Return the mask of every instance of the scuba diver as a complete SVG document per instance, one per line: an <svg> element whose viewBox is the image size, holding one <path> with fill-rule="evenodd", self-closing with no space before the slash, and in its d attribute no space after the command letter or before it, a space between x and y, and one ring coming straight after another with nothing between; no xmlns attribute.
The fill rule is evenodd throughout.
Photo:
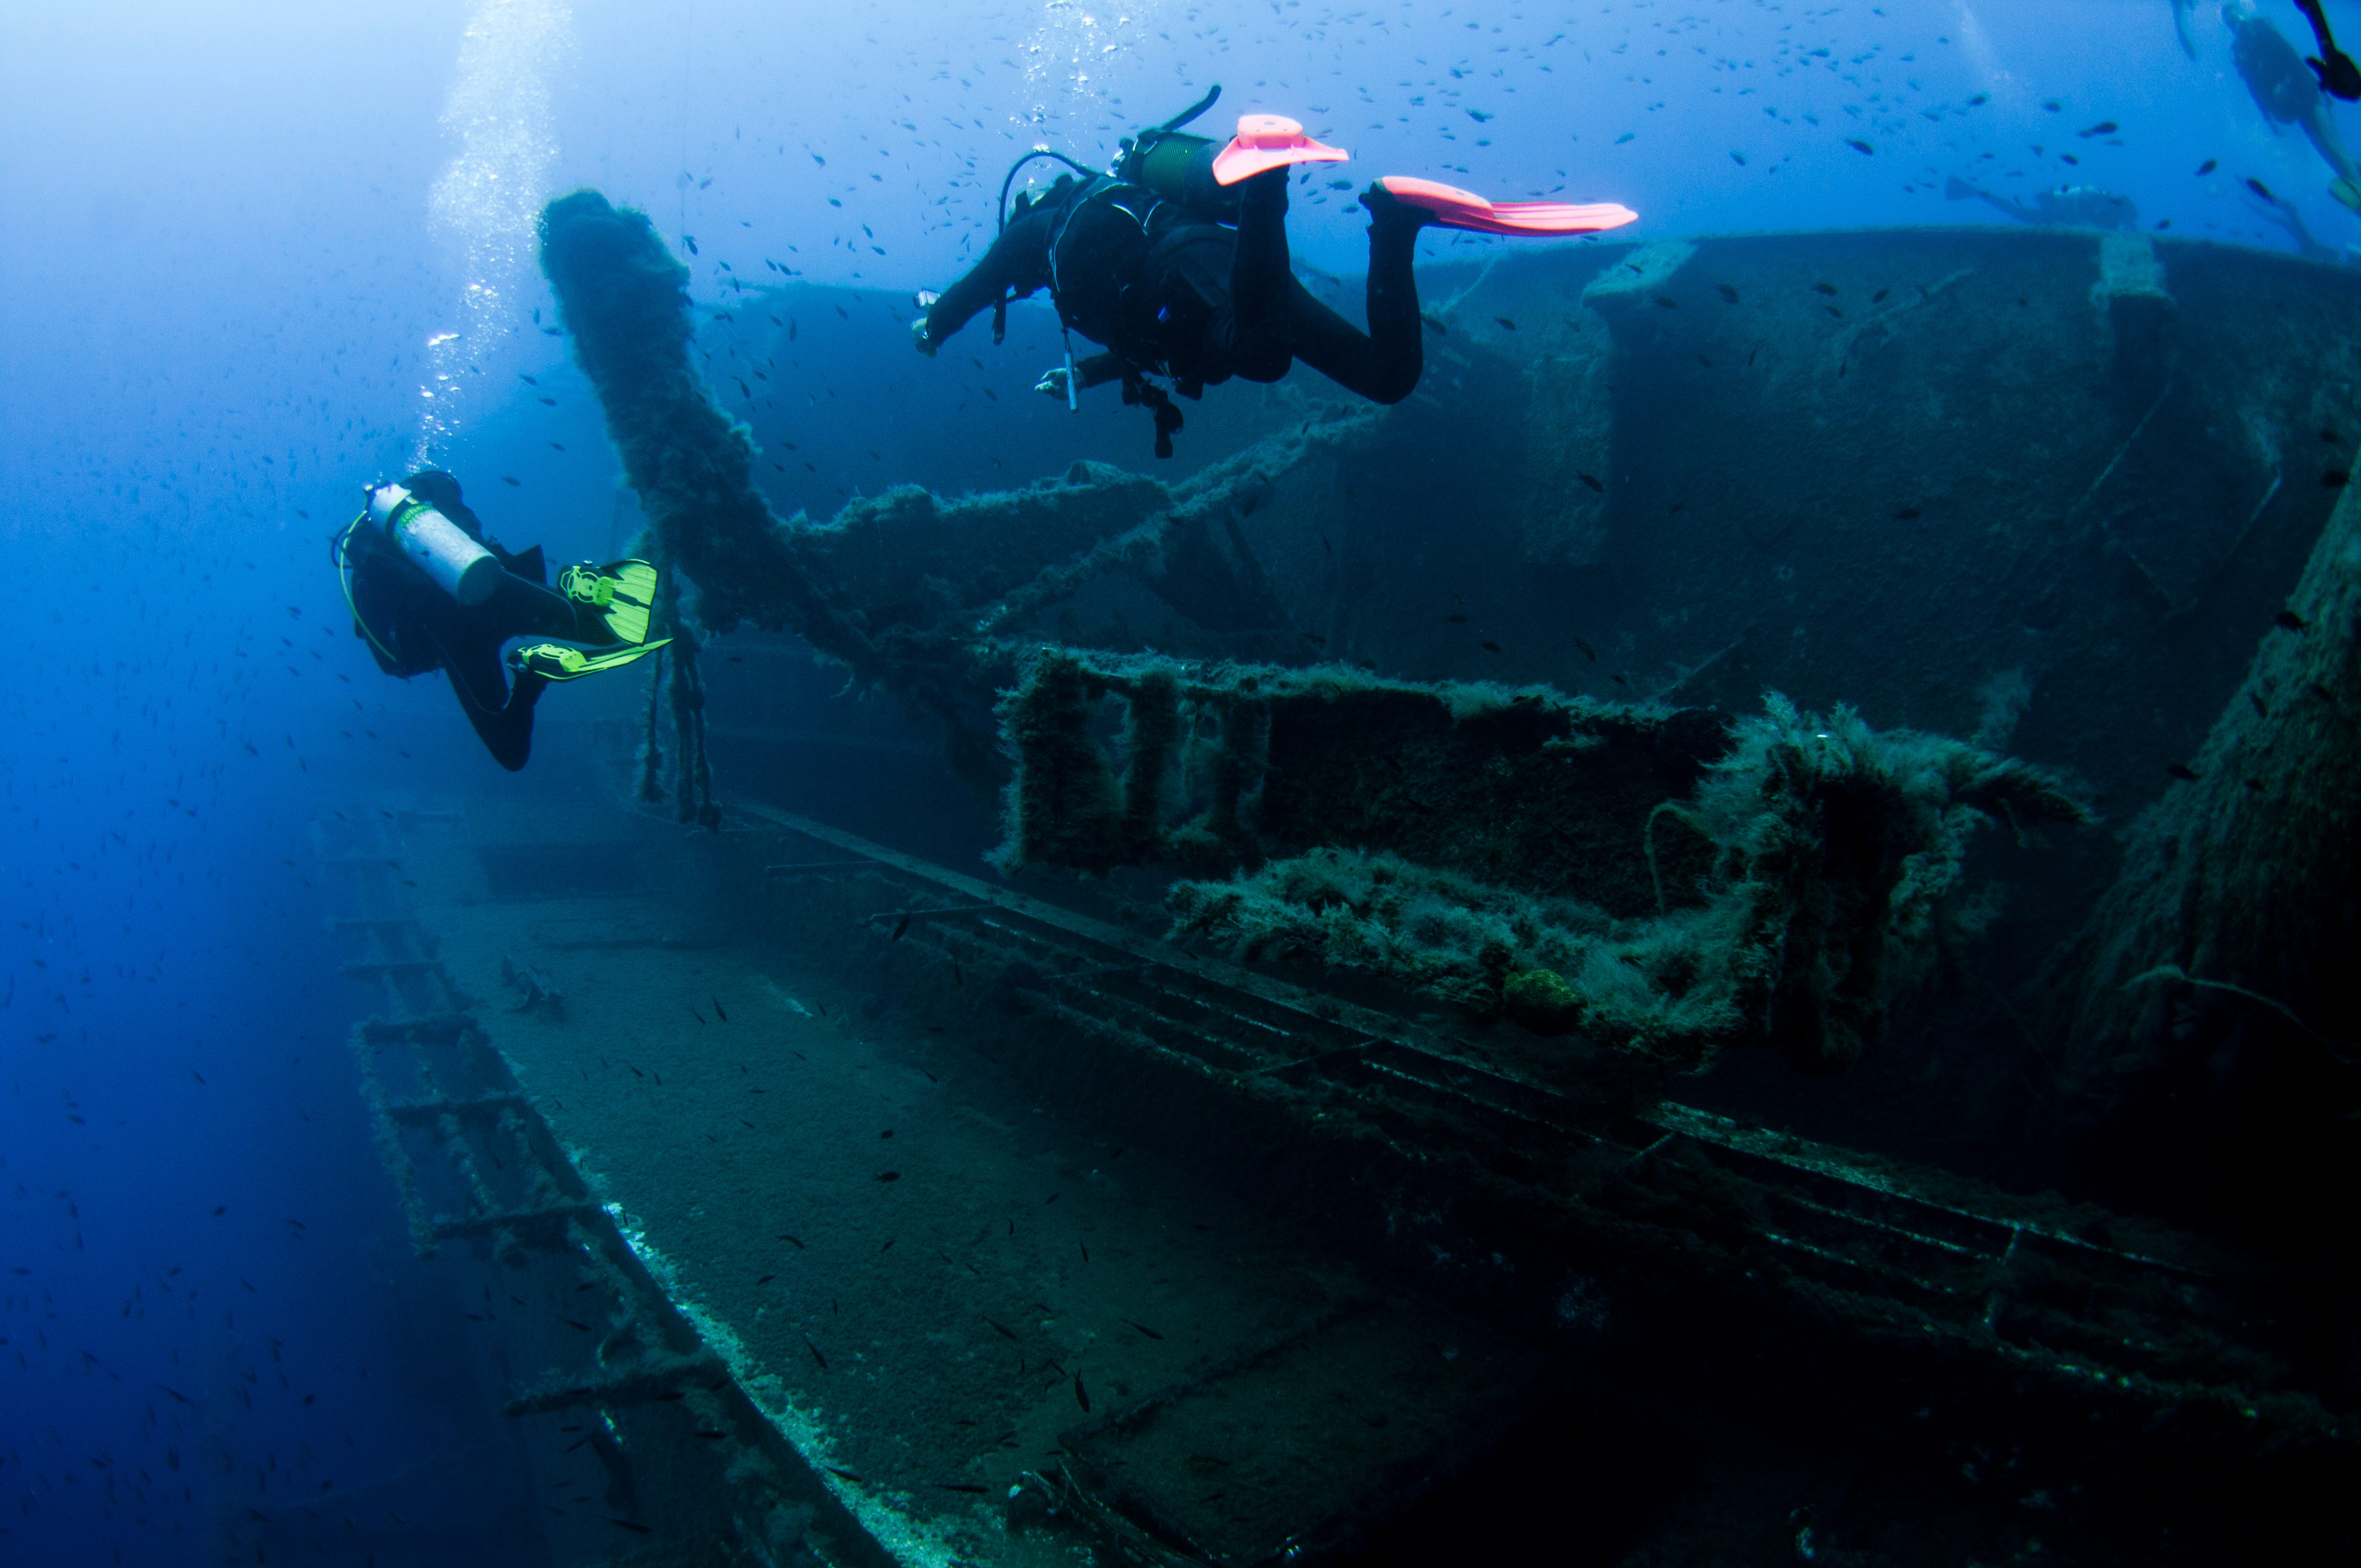
<svg viewBox="0 0 2361 1568"><path fill-rule="evenodd" d="M941 294L919 293L911 331L917 350L928 356L983 309L994 310L994 343L1004 341L1006 304L1047 287L1069 341L1065 365L1045 374L1035 389L1078 407L1081 389L1120 379L1125 403L1148 406L1155 418L1157 456L1170 457L1183 418L1156 377L1190 400L1229 378L1275 383L1300 358L1361 397L1389 405L1408 396L1422 376L1422 323L1411 260L1419 230L1432 224L1503 235L1562 236L1595 232L1634 221L1637 214L1617 204L1497 203L1456 188L1403 176L1379 180L1359 197L1370 215L1366 334L1313 297L1292 274L1286 227L1289 170L1298 163L1343 162L1349 154L1311 139L1296 121L1271 115L1242 115L1228 144L1180 132L1219 97L1218 84L1194 106L1131 139L1104 173L1043 148L1019 158L1001 189L998 237L979 263ZM1007 192L1019 170L1038 157L1055 159L1071 169L1037 200L1024 192L1011 210ZM1075 362L1071 333L1102 345L1106 351Z"/></svg>
<svg viewBox="0 0 2361 1568"><path fill-rule="evenodd" d="M1955 175L1947 181L1946 198L1951 201L1979 199L2021 223L2037 225L2103 229L2134 229L2139 225L2136 208L2129 199L2092 186L2069 185L2035 192L2029 203L1983 190Z"/></svg>
<svg viewBox="0 0 2361 1568"><path fill-rule="evenodd" d="M452 475L423 469L394 484L368 487L365 508L331 543L354 624L383 671L405 679L439 668L445 671L463 709L494 759L511 772L523 768L530 754L533 707L549 682L569 680L631 663L670 641L646 641L658 581L655 567L642 560L566 567L551 590L539 545L511 554L488 537ZM502 644L526 635L564 640L517 647L502 658Z"/></svg>
<svg viewBox="0 0 2361 1568"><path fill-rule="evenodd" d="M2276 27L2257 14L2248 0L2227 0L2221 16L2233 35L2233 62L2274 132L2283 125L2299 125L2334 173L2328 192L2347 208L2361 213L2361 172L2341 143L2323 86L2335 90L2353 63L2326 42L2323 48L2329 63L2308 62Z"/></svg>

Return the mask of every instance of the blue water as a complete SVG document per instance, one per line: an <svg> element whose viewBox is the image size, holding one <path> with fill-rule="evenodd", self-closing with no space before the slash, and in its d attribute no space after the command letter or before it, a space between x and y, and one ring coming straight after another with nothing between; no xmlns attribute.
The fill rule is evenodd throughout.
<svg viewBox="0 0 2361 1568"><path fill-rule="evenodd" d="M1224 83L1223 109L1285 111L1355 153L1355 174L1424 173L1499 195L1621 201L1642 212L1641 236L2007 219L1985 203L1945 199L1953 176L2011 197L2083 184L2131 198L2146 227L2286 249L2293 232L2247 181L2286 199L2332 256L2361 236L2301 134L2269 127L2235 72L2219 14L2197 6L2187 57L2168 0L1528 4L132 4L95 1L1 15L0 538L8 592L0 761L0 1563L214 1562L246 1513L318 1521L318 1561L407 1561L405 1541L464 1538L475 1562L530 1550L532 1521L496 1406L433 1268L413 1259L357 1097L309 824L341 800L448 785L518 797L535 787L486 761L436 680L388 681L348 633L323 549L364 480L392 477L423 455L466 476L509 542L583 556L608 543L618 470L528 257L479 187L433 206L454 165L529 173L523 206L583 182L649 212L691 261L702 304L793 276L899 294L944 284L983 249L1006 161L1038 141L1097 160L1119 135ZM884 313L815 354L809 374L855 401L925 369ZM1312 190L1290 219L1299 259L1355 273L1364 242L1349 193ZM954 432L951 448L900 455L873 481L985 482ZM1020 401L1038 366L982 345L982 382ZM827 451L832 415L816 396L800 442ZM2270 0L2262 14L2308 48L2295 7ZM786 496L824 514L840 486ZM2361 6L2329 5L2361 41ZM1444 235L1428 254L1492 243Z"/></svg>

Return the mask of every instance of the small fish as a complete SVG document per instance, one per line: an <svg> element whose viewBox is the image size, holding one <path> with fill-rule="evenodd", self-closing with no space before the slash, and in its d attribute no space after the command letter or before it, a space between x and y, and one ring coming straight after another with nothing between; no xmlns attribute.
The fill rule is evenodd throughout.
<svg viewBox="0 0 2361 1568"><path fill-rule="evenodd" d="M1495 316L1493 319L1507 331L1518 331L1517 323L1511 319L1505 316Z"/></svg>
<svg viewBox="0 0 2361 1568"><path fill-rule="evenodd" d="M2211 174L2218 168L2218 159L2209 159L2202 162L2196 171L2197 177L2202 177Z"/></svg>
<svg viewBox="0 0 2361 1568"><path fill-rule="evenodd" d="M1574 641L1576 647L1591 662L1596 662L1598 656L1595 649L1585 641L1577 637Z"/></svg>
<svg viewBox="0 0 2361 1568"><path fill-rule="evenodd" d="M684 244L692 255L699 254L698 248L693 236L684 234L683 238Z"/></svg>
<svg viewBox="0 0 2361 1568"><path fill-rule="evenodd" d="M1732 149L1730 154L1734 162L1742 167L1746 165L1747 161L1742 152Z"/></svg>
<svg viewBox="0 0 2361 1568"><path fill-rule="evenodd" d="M1894 521L1908 521L1917 519L1921 514L1920 508L1906 506L1898 510L1894 515Z"/></svg>
<svg viewBox="0 0 2361 1568"><path fill-rule="evenodd" d="M725 1023L729 1021L726 1012L719 1002L718 997L709 994L709 998L721 1022Z"/></svg>
<svg viewBox="0 0 2361 1568"><path fill-rule="evenodd" d="M1670 296L1661 294L1653 297L1653 302L1658 307L1667 309L1675 309L1678 305L1678 301Z"/></svg>
<svg viewBox="0 0 2361 1568"><path fill-rule="evenodd" d="M2079 137L2085 139L2115 134L2119 128L2116 123L2111 120L2104 120L2078 133Z"/></svg>
<svg viewBox="0 0 2361 1568"><path fill-rule="evenodd" d="M1603 493L1603 484L1598 478L1586 472L1577 472L1577 478L1596 493Z"/></svg>
<svg viewBox="0 0 2361 1568"><path fill-rule="evenodd" d="M556 406L556 400L551 397L544 396L537 400L542 404L553 407Z"/></svg>
<svg viewBox="0 0 2361 1568"><path fill-rule="evenodd" d="M634 1533L645 1535L653 1533L653 1529L638 1522L616 1517L609 1517L607 1522Z"/></svg>
<svg viewBox="0 0 2361 1568"><path fill-rule="evenodd" d="M1890 295L1890 289L1881 289L1874 292L1872 298L1873 304L1882 302Z"/></svg>
<svg viewBox="0 0 2361 1568"><path fill-rule="evenodd" d="M2276 203L2279 198L2259 179L2249 177L2245 180L2246 185L2256 194L2266 202Z"/></svg>
<svg viewBox="0 0 2361 1568"><path fill-rule="evenodd" d="M1160 1342L1164 1340L1164 1335L1147 1326L1128 1318L1123 1318L1120 1320L1149 1339Z"/></svg>
<svg viewBox="0 0 2361 1568"><path fill-rule="evenodd" d="M701 1025L706 1025L707 1021L703 1018L702 1014L696 1010L692 1003L691 1008L692 1014Z"/></svg>
<svg viewBox="0 0 2361 1568"><path fill-rule="evenodd" d="M1873 155L1874 148L1867 141L1856 138L1847 138L1846 145L1864 155Z"/></svg>
<svg viewBox="0 0 2361 1568"><path fill-rule="evenodd" d="M775 1240L785 1241L792 1245L798 1250L807 1250L805 1244L798 1238L791 1234L783 1234L774 1236Z"/></svg>
<svg viewBox="0 0 2361 1568"><path fill-rule="evenodd" d="M2172 777L2184 782L2196 782L2200 775L2187 764L2180 762L2169 763L2165 771Z"/></svg>
<svg viewBox="0 0 2361 1568"><path fill-rule="evenodd" d="M1447 622L1455 624L1466 624L1469 620L1469 616L1464 613L1455 613L1445 617Z"/></svg>
<svg viewBox="0 0 2361 1568"><path fill-rule="evenodd" d="M1090 1262L1090 1256L1086 1245L1078 1240L1077 1244L1085 1265Z"/></svg>
<svg viewBox="0 0 2361 1568"><path fill-rule="evenodd" d="M957 959L953 959L953 965L954 980L955 985L963 985L963 976L961 969Z"/></svg>
<svg viewBox="0 0 2361 1568"><path fill-rule="evenodd" d="M911 922L911 916L907 913L904 913L895 927L890 940L897 942L904 937Z"/></svg>
<svg viewBox="0 0 2361 1568"><path fill-rule="evenodd" d="M807 1334L802 1334L801 1337L813 1359L822 1372L829 1371L829 1365L825 1358ZM859 1479L848 1475L847 1479ZM840 1475L845 1473L838 1472Z"/></svg>
<svg viewBox="0 0 2361 1568"><path fill-rule="evenodd" d="M1610 679L1617 685L1628 687L1630 684L1628 677L1624 674L1616 673L1610 674Z"/></svg>
<svg viewBox="0 0 2361 1568"><path fill-rule="evenodd" d="M901 1173L897 1170L889 1170L875 1175L873 1179L882 1183L889 1183L900 1179Z"/></svg>
<svg viewBox="0 0 2361 1568"><path fill-rule="evenodd" d="M2311 623L2304 616L2290 608L2282 608L2274 617L2275 623L2285 630L2301 630L2307 629Z"/></svg>
<svg viewBox="0 0 2361 1568"><path fill-rule="evenodd" d="M1828 296L1836 296L1839 291L1835 286L1824 281L1815 283L1814 288L1815 291Z"/></svg>
<svg viewBox="0 0 2361 1568"><path fill-rule="evenodd" d="M1076 1371L1073 1375L1072 1387L1079 1405L1084 1413L1090 1413L1092 1407L1083 1379L1080 1372Z"/></svg>
<svg viewBox="0 0 2361 1568"><path fill-rule="evenodd" d="M1989 102L1989 97L1987 93L1979 93L1970 97L1966 102L1968 106L1982 106Z"/></svg>
<svg viewBox="0 0 2361 1568"><path fill-rule="evenodd" d="M987 1316L983 1321L1002 1335L1013 1342L1020 1337L1013 1331Z"/></svg>
<svg viewBox="0 0 2361 1568"><path fill-rule="evenodd" d="M1496 653L1499 653L1503 652L1501 645L1495 641L1488 639L1481 641L1480 646L1487 651Z"/></svg>
<svg viewBox="0 0 2361 1568"><path fill-rule="evenodd" d="M1440 317L1431 313L1422 313L1422 320L1425 326L1440 335L1448 335L1449 329Z"/></svg>
<svg viewBox="0 0 2361 1568"><path fill-rule="evenodd" d="M528 374L519 372L520 378L531 385L538 385L537 378Z"/></svg>
<svg viewBox="0 0 2361 1568"><path fill-rule="evenodd" d="M1468 107L1466 112L1473 119L1480 123L1488 122L1495 116L1492 112L1483 111Z"/></svg>
<svg viewBox="0 0 2361 1568"><path fill-rule="evenodd" d="M1615 145L1621 145L1633 140L1636 133L1626 131L1619 136L1615 140Z"/></svg>
<svg viewBox="0 0 2361 1568"><path fill-rule="evenodd" d="M1725 282L1716 285L1717 291L1726 302L1733 305L1740 302L1740 293L1734 287Z"/></svg>

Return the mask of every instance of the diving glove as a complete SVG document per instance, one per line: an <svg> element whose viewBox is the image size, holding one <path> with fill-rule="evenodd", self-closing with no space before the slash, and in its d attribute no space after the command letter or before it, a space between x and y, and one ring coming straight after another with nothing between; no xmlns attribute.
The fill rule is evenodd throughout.
<svg viewBox="0 0 2361 1568"><path fill-rule="evenodd" d="M1037 392L1063 400L1070 400L1070 383L1073 373L1067 367L1058 367L1047 370L1032 389Z"/></svg>
<svg viewBox="0 0 2361 1568"><path fill-rule="evenodd" d="M507 663L519 673L535 674L551 681L568 681L625 665L668 644L670 638L595 653L561 644L546 643L517 647L507 655Z"/></svg>
<svg viewBox="0 0 2361 1568"><path fill-rule="evenodd" d="M918 313L912 321L910 329L914 345L921 355L929 357L935 356L938 346L928 339L928 313L940 297L938 293L928 291L918 291L914 296L914 304Z"/></svg>
<svg viewBox="0 0 2361 1568"><path fill-rule="evenodd" d="M659 579L656 568L643 560L628 559L596 567L588 563L565 568L558 576L557 590L574 603L598 610L609 632L626 643L644 642Z"/></svg>

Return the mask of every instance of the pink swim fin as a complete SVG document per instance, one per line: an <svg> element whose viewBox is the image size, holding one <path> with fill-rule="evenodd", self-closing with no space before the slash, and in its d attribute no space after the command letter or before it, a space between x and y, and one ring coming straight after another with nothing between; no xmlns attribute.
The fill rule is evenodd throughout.
<svg viewBox="0 0 2361 1568"><path fill-rule="evenodd" d="M1211 167L1216 184L1226 187L1269 170L1304 162L1334 162L1348 160L1348 152L1317 142L1305 134L1299 121L1269 114L1240 115L1235 138L1216 155Z"/></svg>
<svg viewBox="0 0 2361 1568"><path fill-rule="evenodd" d="M1440 225L1477 232L1510 236L1553 236L1595 233L1636 222L1638 214L1616 203L1495 203L1462 189L1414 177L1385 176L1378 182L1400 202L1431 210Z"/></svg>

